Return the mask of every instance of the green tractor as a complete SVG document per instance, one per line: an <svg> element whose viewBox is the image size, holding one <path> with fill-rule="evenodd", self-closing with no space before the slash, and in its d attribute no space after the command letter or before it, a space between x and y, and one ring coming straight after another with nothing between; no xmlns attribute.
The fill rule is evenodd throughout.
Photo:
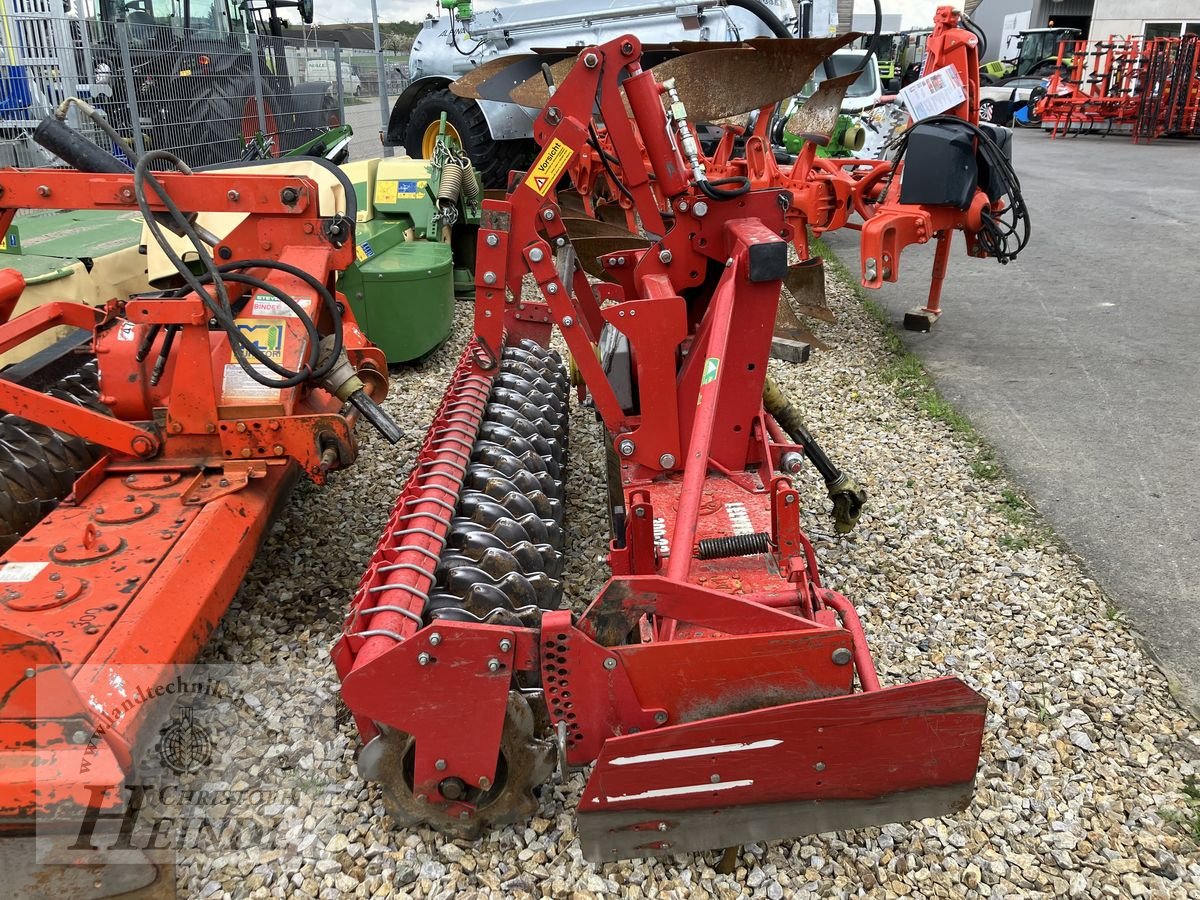
<svg viewBox="0 0 1200 900"><path fill-rule="evenodd" d="M1082 39L1082 32L1076 28L1039 28L1019 31L1017 39L1017 56L1011 59L994 61L980 67L981 82L986 84L1013 77L1048 77L1057 66L1059 45L1064 41L1076 41Z"/></svg>

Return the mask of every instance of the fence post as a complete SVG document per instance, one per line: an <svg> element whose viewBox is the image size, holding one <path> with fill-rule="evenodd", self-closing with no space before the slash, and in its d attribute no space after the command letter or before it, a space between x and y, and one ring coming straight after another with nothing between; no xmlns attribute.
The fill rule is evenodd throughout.
<svg viewBox="0 0 1200 900"><path fill-rule="evenodd" d="M125 86L126 98L130 119L130 124L135 154L139 157L144 154L145 148L140 117L138 109L136 86L133 75L128 33L126 21L114 22L114 27L117 34Z"/></svg>
<svg viewBox="0 0 1200 900"><path fill-rule="evenodd" d="M336 78L336 83L338 107L340 120L344 123L346 119L345 105L344 84L341 66L341 50L340 43L336 42L333 44Z"/></svg>
<svg viewBox="0 0 1200 900"><path fill-rule="evenodd" d="M380 33L377 0L371 0L374 48L376 56L377 70L379 85L380 125L380 135L384 156L389 157L394 156L394 148L386 144L386 132L390 116L390 107L387 88L387 77Z"/></svg>
<svg viewBox="0 0 1200 900"><path fill-rule="evenodd" d="M253 30L247 30L252 69L252 79L254 87L259 132L263 135L264 140L270 139L275 142L274 152L279 153L282 149L278 147L279 135L267 135L262 76L257 35ZM268 149L267 156L272 155Z"/></svg>

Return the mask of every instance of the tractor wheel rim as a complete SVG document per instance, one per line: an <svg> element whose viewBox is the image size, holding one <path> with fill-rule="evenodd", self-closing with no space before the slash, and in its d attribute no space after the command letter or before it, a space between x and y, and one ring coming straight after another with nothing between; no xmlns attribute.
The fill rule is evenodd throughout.
<svg viewBox="0 0 1200 900"><path fill-rule="evenodd" d="M432 158L440 130L440 119L430 123L423 133L421 145L421 157L427 159ZM451 123L446 122L445 135L457 148L461 149L463 145L460 135Z"/></svg>

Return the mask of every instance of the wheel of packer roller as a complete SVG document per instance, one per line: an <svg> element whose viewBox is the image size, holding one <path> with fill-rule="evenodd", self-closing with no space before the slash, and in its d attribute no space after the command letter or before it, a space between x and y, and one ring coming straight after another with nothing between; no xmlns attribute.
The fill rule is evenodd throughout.
<svg viewBox="0 0 1200 900"><path fill-rule="evenodd" d="M414 739L404 732L384 731L362 749L358 762L361 776L382 785L387 811L397 826L405 828L424 823L454 837L473 840L487 827L526 820L538 810L534 790L549 778L554 768L555 746L550 737L537 737L535 715L528 702L519 692L509 693L494 783L487 789L466 785L460 779L448 778L440 784L444 797L472 803L477 810L470 819L451 817L425 798L413 796Z"/></svg>
<svg viewBox="0 0 1200 900"><path fill-rule="evenodd" d="M9 413L0 418L0 553L12 546L64 497L70 492L76 479L97 460L99 450L77 436L64 434ZM108 410L100 401L96 363L92 361L48 390L49 395L107 414Z"/></svg>

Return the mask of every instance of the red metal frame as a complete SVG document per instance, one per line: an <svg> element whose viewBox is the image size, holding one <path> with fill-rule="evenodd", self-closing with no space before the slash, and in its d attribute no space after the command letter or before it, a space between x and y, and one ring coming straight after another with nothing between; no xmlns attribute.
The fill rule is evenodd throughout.
<svg viewBox="0 0 1200 900"><path fill-rule="evenodd" d="M1200 137L1200 36L1186 35L1181 38L1173 37L1146 39L1136 36L1111 36L1105 41L1062 41L1059 46L1056 69L1050 77L1045 96L1036 105L1035 112L1043 122L1053 123L1051 138L1105 127L1105 133L1128 130L1135 142L1152 141L1164 135Z"/></svg>
<svg viewBox="0 0 1200 900"><path fill-rule="evenodd" d="M446 779L493 784L506 699L515 673L538 675L551 725L565 729L568 764L596 763L579 813L589 858L651 854L799 833L828 820L811 811L785 823L766 808L808 803L839 809L836 828L878 822L909 809L931 816L968 803L982 736L985 701L956 678L882 689L851 602L821 584L811 544L799 526L799 495L774 469L788 445L761 402L776 308L796 225L777 182L725 201L708 200L686 176L652 76L641 69L639 40L630 36L585 50L534 124L542 154L502 200L485 200L477 257L475 338L462 356L391 520L358 590L333 656L346 702L366 742L388 729L416 736L410 790L430 810L458 822L479 812L470 801L441 794ZM609 549L612 578L584 613L545 612L537 629L423 620L423 610L489 392L498 351L519 334L547 342L551 321L562 333L615 451L628 518ZM623 162L622 179L644 224L663 238L608 267L616 283L594 289L577 264L561 275L551 256L568 242L554 190L535 178L554 159L583 157L597 96L606 143ZM636 411L623 411L593 349L606 322L626 335L640 396ZM752 532L768 534L768 553L700 560L695 551L700 540ZM715 835L680 812L718 816L733 828ZM516 302L526 273L535 279L543 302ZM926 226L930 237L953 224L933 217ZM772 823L754 830L753 811ZM718 756L737 771L710 768Z"/></svg>
<svg viewBox="0 0 1200 900"><path fill-rule="evenodd" d="M198 653L226 609L292 485L302 473L318 483L358 454L350 417L341 412L342 402L322 389L306 386L249 396L224 382L232 351L223 332L209 331L207 310L197 296L179 298L141 297L110 301L102 310L69 303L50 303L0 325L0 345L6 351L48 328L65 325L92 330L102 399L114 415L87 410L7 381L0 381L0 406L49 427L84 438L110 451L75 484L75 492L5 554L2 563L33 563L34 577L0 585L0 826L27 825L36 816L97 803L93 785L120 786L148 720L149 704L127 705L125 687L136 685L146 696L170 682ZM232 174L162 174L159 179L181 208L198 212L246 212L247 217L213 249L216 259L275 259L303 268L333 291L337 272L353 260L353 242L332 244L316 201L318 185L304 177ZM0 169L0 224L6 227L19 207L118 209L134 206L133 176ZM348 357L376 397L386 390L386 359L364 337L346 308L342 333ZM306 335L292 317L254 315L251 303L237 318L242 327L274 329L284 364L295 365L304 357ZM179 326L161 381L152 384L151 369L166 337L162 329L141 362L135 351L152 326ZM276 269L255 273L300 299L307 290L322 334L332 327L326 310L317 307L310 288ZM122 803L120 789L103 793L104 806ZM249 288L229 282L233 300Z"/></svg>

